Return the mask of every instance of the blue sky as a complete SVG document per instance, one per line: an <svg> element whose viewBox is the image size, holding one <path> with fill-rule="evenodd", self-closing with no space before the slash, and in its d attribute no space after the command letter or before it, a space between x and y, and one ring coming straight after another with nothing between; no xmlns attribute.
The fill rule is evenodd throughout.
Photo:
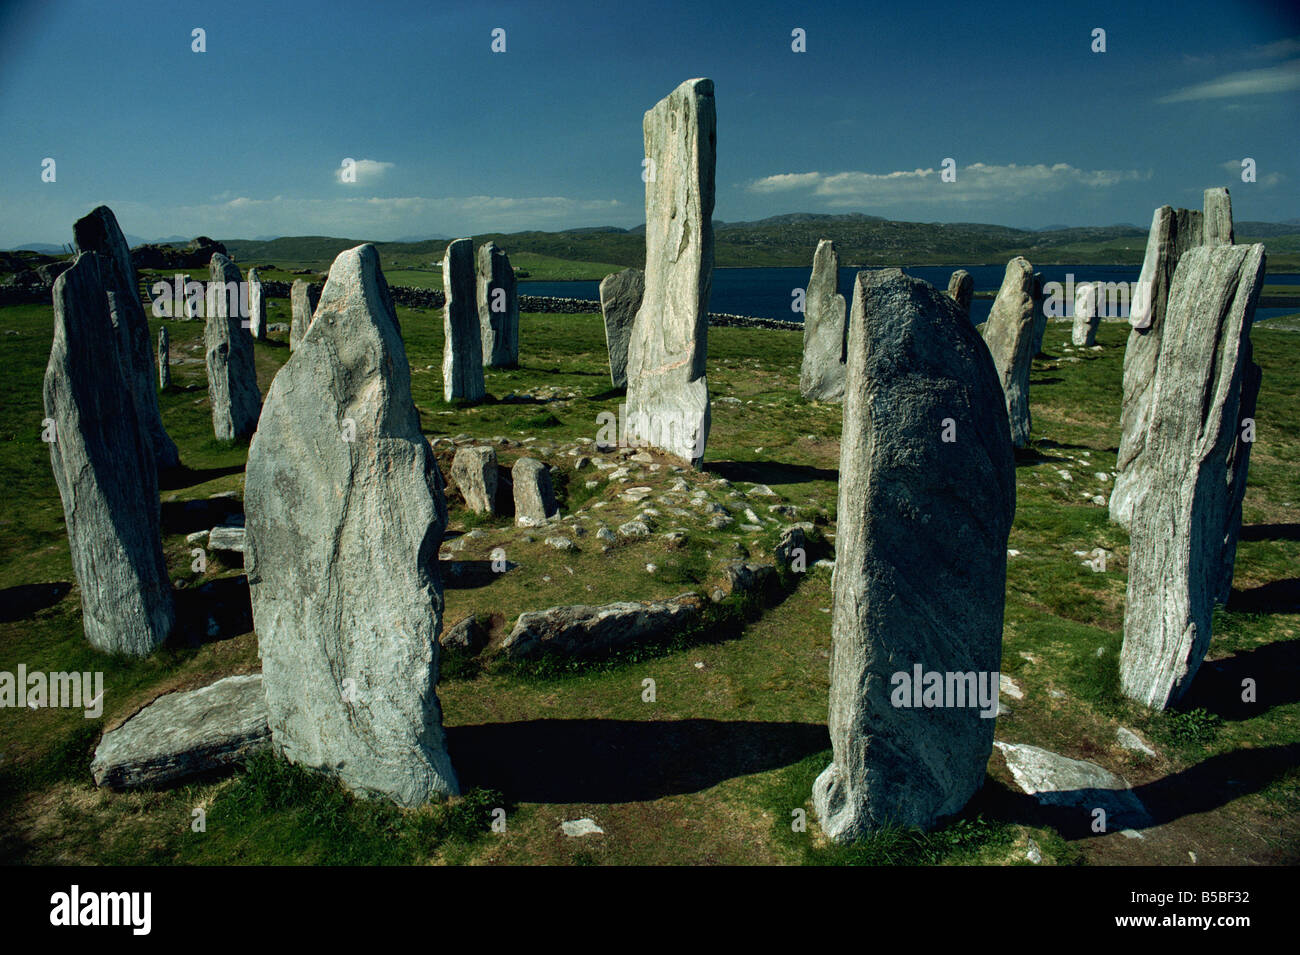
<svg viewBox="0 0 1300 955"><path fill-rule="evenodd" d="M1159 204L1198 206L1204 187L1229 185L1237 220L1300 218L1300 18L1272 3L1188 0L1161 12L1114 4L1001 3L995 13L982 4L654 3L257 2L0 2L0 244L70 241L72 221L99 202L113 206L126 233L143 237L206 234L221 238L308 233L378 239L640 223L643 217L641 114L685 79L705 75L715 80L718 118L717 219L736 222L789 212L858 212L919 221L980 221L1017 226L1147 224ZM958 182L940 183L938 168L946 157L957 160ZM1256 161L1257 182L1242 183L1238 164L1247 155ZM338 181L344 158L359 160L357 183ZM792 29L806 30L807 53L791 52ZM191 30L205 29L207 52L191 52ZM1106 53L1090 50L1095 27L1106 29ZM506 30L506 53L491 52L492 31ZM56 182L40 179L45 157L56 160Z"/></svg>

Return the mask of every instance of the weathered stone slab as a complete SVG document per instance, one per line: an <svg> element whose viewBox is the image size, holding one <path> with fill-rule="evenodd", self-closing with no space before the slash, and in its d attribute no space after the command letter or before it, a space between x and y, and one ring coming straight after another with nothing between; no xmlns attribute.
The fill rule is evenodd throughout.
<svg viewBox="0 0 1300 955"><path fill-rule="evenodd" d="M932 827L943 817L960 811L982 784L993 740L998 697L1008 536L1015 508L1014 460L997 372L977 331L948 296L926 283L892 269L857 275L850 323L834 576L829 724L834 760L814 783L813 801L824 832L835 841L854 841L886 825ZM952 695L933 707L924 674L935 674Z"/></svg>
<svg viewBox="0 0 1300 955"><path fill-rule="evenodd" d="M483 372L482 339L478 313L475 304L475 273L472 239L457 239L447 246L442 265L445 300L444 315L444 352L443 363L444 397L447 402L455 400L478 401L486 395Z"/></svg>
<svg viewBox="0 0 1300 955"><path fill-rule="evenodd" d="M291 288L291 320L289 344L291 351L296 348L309 329L320 297L319 289L305 280L295 280Z"/></svg>
<svg viewBox="0 0 1300 955"><path fill-rule="evenodd" d="M480 246L477 256L476 285L478 313L481 337L482 360L485 367L516 367L519 359L519 307L516 276L506 253L491 241Z"/></svg>
<svg viewBox="0 0 1300 955"><path fill-rule="evenodd" d="M515 510L515 524L522 527L538 526L546 523L559 512L555 498L549 468L539 460L528 457L520 457L514 465L511 474Z"/></svg>
<svg viewBox="0 0 1300 955"><path fill-rule="evenodd" d="M1228 189L1222 187L1205 189L1203 199L1203 215L1202 234L1200 243L1207 246L1230 245L1235 242L1231 201Z"/></svg>
<svg viewBox="0 0 1300 955"><path fill-rule="evenodd" d="M973 278L967 270L960 269L953 272L950 278L947 293L969 319L973 297Z"/></svg>
<svg viewBox="0 0 1300 955"><path fill-rule="evenodd" d="M208 536L208 548L215 551L236 552L241 553L245 552L246 538L246 527L238 525L219 525L211 529Z"/></svg>
<svg viewBox="0 0 1300 955"><path fill-rule="evenodd" d="M261 395L257 382L252 337L244 326L239 303L239 290L242 280L239 270L226 256L216 252L211 260L204 335L209 396L215 436L219 440L236 440L250 435L256 430L261 407Z"/></svg>
<svg viewBox="0 0 1300 955"><path fill-rule="evenodd" d="M711 421L706 373L708 308L713 263L713 228L716 122L713 82L707 78L687 80L643 116L644 152L653 172L646 183L646 251L645 290L628 345L627 434L635 442L648 444L697 465L702 461Z"/></svg>
<svg viewBox="0 0 1300 955"><path fill-rule="evenodd" d="M1028 260L1017 256L1008 263L1002 284L984 328L983 335L1002 385L1012 444L1016 447L1024 447L1029 439L1031 427L1029 400L1029 384L1034 348L1035 325L1039 309L1034 296L1034 274Z"/></svg>
<svg viewBox="0 0 1300 955"><path fill-rule="evenodd" d="M801 395L810 400L836 402L843 401L845 374L845 350L848 320L847 307L844 297L838 293L838 256L831 241L824 239L819 241L814 258L812 273L806 290L803 337L803 352L800 379Z"/></svg>
<svg viewBox="0 0 1300 955"><path fill-rule="evenodd" d="M1091 825L1096 818L1095 809L1104 809L1107 830L1148 827L1152 821L1143 804L1123 778L1091 762L1072 759L1034 746L997 741L995 745L1002 754L1017 785L1043 806L1079 810L1082 818Z"/></svg>
<svg viewBox="0 0 1300 955"><path fill-rule="evenodd" d="M1241 444L1243 392L1253 375L1248 335L1265 269L1264 246L1219 245L1194 248L1182 256L1171 285L1151 410L1146 453L1147 485L1137 497L1132 512L1128 584L1119 678L1125 695L1160 710L1176 702L1189 687L1210 644L1213 603L1220 592L1227 540L1236 536L1241 516L1236 496L1244 482L1247 460L1242 452L1239 472L1229 467Z"/></svg>
<svg viewBox="0 0 1300 955"><path fill-rule="evenodd" d="M123 375L158 469L163 470L179 467L180 461L178 450L162 424L154 382L155 368L151 333L139 293L138 277L124 236L112 211L107 206L99 206L74 224L74 245L79 252L95 252L107 257L115 266L114 270L103 272L102 284L109 299L111 320L118 333L121 344L119 352L123 365Z"/></svg>
<svg viewBox="0 0 1300 955"><path fill-rule="evenodd" d="M170 387L171 381L169 359L169 334L166 327L162 327L159 332L158 353L158 364L159 388L165 390Z"/></svg>
<svg viewBox="0 0 1300 955"><path fill-rule="evenodd" d="M598 657L619 649L676 633L698 620L704 602L696 595L685 594L663 601L637 602L620 602L597 607L580 605L552 607L546 610L522 613L501 648L512 658L528 657L538 653L549 652L580 658Z"/></svg>
<svg viewBox="0 0 1300 955"><path fill-rule="evenodd" d="M245 480L245 558L274 746L291 761L335 775L353 791L381 795L407 807L459 789L448 757L436 688L443 602L437 555L447 517L443 481L411 396L408 358L375 247L364 245L341 253L333 264L309 333L273 380L259 427L250 447Z"/></svg>
<svg viewBox="0 0 1300 955"><path fill-rule="evenodd" d="M630 268L605 277L598 286L613 388L625 388L627 384L627 361L629 342L634 322L641 305L645 286L645 276L643 270Z"/></svg>
<svg viewBox="0 0 1300 955"><path fill-rule="evenodd" d="M249 329L252 336L256 341L265 341L267 337L267 308L261 280L256 268L250 268L248 274Z"/></svg>
<svg viewBox="0 0 1300 955"><path fill-rule="evenodd" d="M145 431L125 373L130 366L120 353L125 341L114 323L107 285L118 281L118 268L108 256L84 251L56 280L53 288L54 336L43 385L44 411L54 428L49 447L54 478L62 502L73 568L80 587L84 632L91 645L100 650L137 656L148 654L166 639L175 619L170 580L162 552L158 487L154 450Z"/></svg>
<svg viewBox="0 0 1300 955"><path fill-rule="evenodd" d="M1091 282L1079 284L1076 288L1072 329L1072 344L1076 346L1090 347L1096 343L1096 333L1100 324L1100 308L1098 298L1098 283Z"/></svg>
<svg viewBox="0 0 1300 955"><path fill-rule="evenodd" d="M172 784L183 780L229 768L271 744L261 673L227 677L198 690L167 694L155 700L118 727L104 734L90 765L95 784L119 790Z"/></svg>
<svg viewBox="0 0 1300 955"><path fill-rule="evenodd" d="M496 451L490 446L459 447L454 458L452 468L452 477L465 499L467 507L474 512L492 515L496 512L496 502L498 470Z"/></svg>

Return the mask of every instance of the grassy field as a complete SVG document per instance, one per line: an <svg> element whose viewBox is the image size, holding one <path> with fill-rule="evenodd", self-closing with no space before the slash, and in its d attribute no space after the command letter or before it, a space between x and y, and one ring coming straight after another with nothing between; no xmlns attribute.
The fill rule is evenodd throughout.
<svg viewBox="0 0 1300 955"><path fill-rule="evenodd" d="M162 693L259 668L241 569L211 556L205 573L194 573L185 534L217 524L238 503L214 495L241 490L246 447L212 440L199 323L170 321L174 385L160 396L164 420L189 470L162 487L164 547L183 618L202 623L144 661L105 658L85 645L59 500L40 433L42 377L51 339L48 306L1 308L0 473L15 504L0 519L0 670L103 670L106 690L103 716L86 720L81 711L0 709L0 860L27 863L1023 863L1031 839L1047 864L1297 863L1300 859L1300 693L1296 688L1300 616L1300 382L1300 334L1257 326L1253 338L1264 376L1233 598L1216 616L1214 643L1183 709L1149 714L1116 692L1128 543L1092 496L1106 495L1115 462L1125 325L1103 324L1097 351L1068 349L1068 326L1051 325L1032 378L1034 443L1017 461L1017 514L1010 541L1003 668L1025 691L998 722L996 736L1100 763L1130 779L1158 823L1135 838L1096 834L1034 810L995 751L984 790L961 817L936 833L886 832L851 850L825 844L811 811L810 784L829 759L827 716L830 572L813 568L763 606L724 602L697 633L602 664L545 668L445 656L441 696L452 755L467 795L411 812L356 799L267 755L232 776L157 792L116 794L94 788L87 767L99 735ZM609 386L600 316L523 315L520 368L487 371L488 401L476 407L447 406L441 399L441 313L399 307L417 406L447 474L451 438L463 434L497 442L505 464L526 451L564 469L557 491L576 550L556 552L536 533L470 515L453 495L445 553L446 625L476 614L498 640L522 610L711 590L729 558L769 560L783 508L833 534L841 409L804 402L797 393L801 336L781 331L711 329L709 377L714 422L703 473L675 472L668 462L630 463L625 484L567 455L621 399ZM644 483L656 492L657 534L601 551L592 532L638 514L622 492ZM680 479L705 500L758 511L762 531L707 530L671 488ZM262 393L289 354L282 335L254 347ZM1115 743L1120 724L1152 741L1158 756L1140 757ZM517 568L487 577L470 572L499 545ZM567 839L558 824L588 815L605 834ZM1238 688L1245 675L1259 680L1259 703L1240 703ZM268 320L288 322L288 301L272 299ZM485 831L496 808L506 809L506 832ZM1110 554L1103 572L1083 562L1098 547ZM190 826L197 807L206 811L206 832ZM807 832L791 827L797 809L808 813ZM654 703L642 701L647 677L658 687ZM752 484L767 484L779 497L757 497Z"/></svg>

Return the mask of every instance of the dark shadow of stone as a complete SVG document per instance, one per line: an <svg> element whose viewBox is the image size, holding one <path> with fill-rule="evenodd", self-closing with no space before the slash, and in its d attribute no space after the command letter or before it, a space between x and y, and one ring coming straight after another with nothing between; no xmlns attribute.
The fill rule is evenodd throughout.
<svg viewBox="0 0 1300 955"><path fill-rule="evenodd" d="M243 506L241 501L229 498L217 498L186 501L163 502L161 506L162 534L188 534L195 531L206 530L230 522L232 518L238 518L242 524Z"/></svg>
<svg viewBox="0 0 1300 955"><path fill-rule="evenodd" d="M1059 456L1047 455L1033 447L1014 448L1015 467L1028 466L1045 463L1068 462L1073 463L1071 459Z"/></svg>
<svg viewBox="0 0 1300 955"><path fill-rule="evenodd" d="M772 461L738 462L729 461L706 461L702 470L730 480L769 485L793 484L817 480L838 481L839 475L838 469L821 468L814 466Z"/></svg>
<svg viewBox="0 0 1300 955"><path fill-rule="evenodd" d="M196 647L206 643L228 639L252 631L253 624L249 586L245 575L210 580L196 587L173 590L176 609L176 623L167 643L176 647Z"/></svg>
<svg viewBox="0 0 1300 955"><path fill-rule="evenodd" d="M491 560L453 560L438 561L438 570L444 588L457 590L476 589L487 586L499 579L501 574L494 570ZM506 570L501 573L507 573L519 565L506 561Z"/></svg>
<svg viewBox="0 0 1300 955"><path fill-rule="evenodd" d="M451 727L447 730L450 754L464 787L481 786L497 789L514 801L548 803L612 803L642 801L700 791L728 779L787 766L830 747L827 728L819 724L709 720L645 721L591 719L545 719L520 722Z"/></svg>
<svg viewBox="0 0 1300 955"><path fill-rule="evenodd" d="M1270 614L1279 613L1300 613L1300 578L1287 578L1245 590L1232 589L1227 606L1229 610L1237 612Z"/></svg>
<svg viewBox="0 0 1300 955"><path fill-rule="evenodd" d="M158 476L160 490L173 490L190 487L221 477L237 473L241 473L244 469L243 465L234 465L225 467L194 470L182 465L181 467L160 472Z"/></svg>
<svg viewBox="0 0 1300 955"><path fill-rule="evenodd" d="M626 387L622 388L610 388L601 392L586 396L587 400L594 401L601 401L626 396L627 391Z"/></svg>
<svg viewBox="0 0 1300 955"><path fill-rule="evenodd" d="M30 618L40 611L55 605L70 592L72 585L68 582L51 582L53 583L25 584L0 590L0 621L7 622Z"/></svg>
<svg viewBox="0 0 1300 955"><path fill-rule="evenodd" d="M1261 715L1274 707L1300 701L1300 682L1295 678L1300 672L1300 639L1290 639L1267 644L1253 649L1240 651L1228 657L1202 663L1184 697L1179 701L1178 709L1184 711L1202 708L1227 720L1237 721ZM1248 678L1255 681L1255 702L1244 702L1242 681Z"/></svg>
<svg viewBox="0 0 1300 955"><path fill-rule="evenodd" d="M1268 524L1242 525L1239 540L1246 541L1283 540L1300 540L1300 523L1275 523Z"/></svg>

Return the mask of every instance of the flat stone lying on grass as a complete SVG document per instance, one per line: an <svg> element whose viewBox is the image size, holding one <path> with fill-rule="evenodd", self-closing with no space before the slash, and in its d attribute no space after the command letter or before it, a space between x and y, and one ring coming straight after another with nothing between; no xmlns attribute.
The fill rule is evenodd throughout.
<svg viewBox="0 0 1300 955"><path fill-rule="evenodd" d="M261 673L227 677L201 689L167 694L157 699L116 728L105 733L94 754L90 769L96 785L119 789L167 785L202 774L229 768L271 743Z"/></svg>
<svg viewBox="0 0 1300 955"><path fill-rule="evenodd" d="M597 834L605 834L603 830L590 818L585 817L577 820L568 820L561 823L561 829L567 837L578 837Z"/></svg>
<svg viewBox="0 0 1300 955"><path fill-rule="evenodd" d="M208 535L208 548L217 551L236 552L243 553L245 548L245 527L235 525L223 525L212 528Z"/></svg>
<svg viewBox="0 0 1300 955"><path fill-rule="evenodd" d="M1093 763L1069 758L1034 746L996 741L995 745L1002 754L1017 785L1044 806L1080 810L1081 818L1091 823L1093 810L1105 809L1107 829L1150 826L1152 820L1141 801L1123 778Z"/></svg>
<svg viewBox="0 0 1300 955"><path fill-rule="evenodd" d="M1117 728L1116 738L1119 745L1124 749L1154 757L1159 754L1133 731L1121 726Z"/></svg>
<svg viewBox="0 0 1300 955"><path fill-rule="evenodd" d="M688 593L667 600L643 602L619 602L602 606L570 605L522 613L501 647L511 658L522 658L545 652L580 658L598 657L635 644L671 635L693 624L699 619L703 601L696 595Z"/></svg>

